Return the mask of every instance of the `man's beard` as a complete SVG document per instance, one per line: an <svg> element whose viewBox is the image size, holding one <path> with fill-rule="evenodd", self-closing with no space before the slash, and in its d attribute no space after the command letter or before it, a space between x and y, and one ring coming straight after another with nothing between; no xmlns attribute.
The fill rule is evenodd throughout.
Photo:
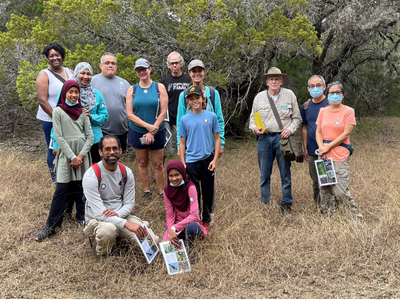
<svg viewBox="0 0 400 300"><path fill-rule="evenodd" d="M114 156L117 158L113 159L108 158L111 156L107 156L109 157L103 158L106 163L113 165L113 164L117 164L118 160L119 160L119 156Z"/></svg>

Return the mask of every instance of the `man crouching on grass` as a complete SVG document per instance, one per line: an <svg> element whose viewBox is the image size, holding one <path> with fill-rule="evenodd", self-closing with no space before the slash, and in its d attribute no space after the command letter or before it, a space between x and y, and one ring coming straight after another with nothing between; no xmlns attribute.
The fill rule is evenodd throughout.
<svg viewBox="0 0 400 300"><path fill-rule="evenodd" d="M148 223L130 214L134 206L135 200L135 183L132 170L118 162L120 156L122 151L120 142L116 136L103 136L99 143L99 153L102 159L97 165L99 170L96 175L95 166L90 167L85 173L83 179L83 188L86 199L85 214L85 224L84 233L90 237L94 237L96 242L96 251L98 256L101 261L105 260L111 249L115 241L116 237L125 238L136 244L134 234L143 239L147 234L146 230L142 226L143 222L148 227ZM149 232L157 243L159 239L149 228Z"/></svg>

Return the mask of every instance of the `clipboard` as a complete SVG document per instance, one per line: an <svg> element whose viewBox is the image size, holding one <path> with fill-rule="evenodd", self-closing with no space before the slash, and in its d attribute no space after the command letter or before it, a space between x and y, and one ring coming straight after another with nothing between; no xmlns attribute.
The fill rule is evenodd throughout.
<svg viewBox="0 0 400 300"><path fill-rule="evenodd" d="M265 131L265 127L261 118L261 116L259 112L256 112L254 115L256 123L256 126L262 129L261 131L263 132Z"/></svg>

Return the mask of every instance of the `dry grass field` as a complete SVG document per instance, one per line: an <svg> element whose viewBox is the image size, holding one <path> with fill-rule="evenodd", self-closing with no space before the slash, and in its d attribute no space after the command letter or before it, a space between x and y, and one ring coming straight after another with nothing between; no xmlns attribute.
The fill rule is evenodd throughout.
<svg viewBox="0 0 400 300"><path fill-rule="evenodd" d="M168 276L161 253L150 266L136 245L121 244L104 263L99 262L80 228L70 221L65 221L60 233L42 243L35 242L33 238L45 222L54 190L45 163L45 148L39 151L17 151L1 150L0 157L2 163L0 199L0 298L399 298L400 236L399 170L400 144L400 119L382 119L362 119L352 135L355 151L351 159L351 191L365 220L359 221L345 210L329 218L314 211L311 186L307 164L292 164L293 214L282 216L278 205L281 193L278 169L275 165L272 181L273 206L263 208L260 204L259 171L257 162L255 137L244 141L230 141L216 171L217 196L215 212L215 222L206 240L194 249L195 262L191 273ZM162 237L165 227L165 211L162 199L155 199L147 207L138 196L133 213L150 222L156 234ZM137 179L136 160L132 155L123 157L121 161L132 168ZM142 193L137 180L137 194Z"/></svg>

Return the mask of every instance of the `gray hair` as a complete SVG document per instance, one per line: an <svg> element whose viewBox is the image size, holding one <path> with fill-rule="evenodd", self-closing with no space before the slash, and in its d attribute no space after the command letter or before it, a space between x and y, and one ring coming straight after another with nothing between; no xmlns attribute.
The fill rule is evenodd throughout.
<svg viewBox="0 0 400 300"><path fill-rule="evenodd" d="M322 81L323 85L327 84L326 83L324 78L320 75L312 75L308 80L308 87L310 83L310 81L311 79L316 78L320 78Z"/></svg>
<svg viewBox="0 0 400 300"><path fill-rule="evenodd" d="M327 89L327 93L329 93L330 88L333 86L338 86L343 94L344 96L345 94L345 89L344 85L340 82L338 81L334 81L336 82L333 82L329 84L328 83Z"/></svg>
<svg viewBox="0 0 400 300"><path fill-rule="evenodd" d="M167 58L167 66L170 62L170 57L174 54L176 54L178 56L179 62L183 67L184 65L184 60L180 53L175 51L174 51L170 53Z"/></svg>
<svg viewBox="0 0 400 300"><path fill-rule="evenodd" d="M104 57L107 56L113 56L115 59L117 63L117 58L116 57L113 53L109 52L105 52L101 57L100 63L102 64L103 60Z"/></svg>

